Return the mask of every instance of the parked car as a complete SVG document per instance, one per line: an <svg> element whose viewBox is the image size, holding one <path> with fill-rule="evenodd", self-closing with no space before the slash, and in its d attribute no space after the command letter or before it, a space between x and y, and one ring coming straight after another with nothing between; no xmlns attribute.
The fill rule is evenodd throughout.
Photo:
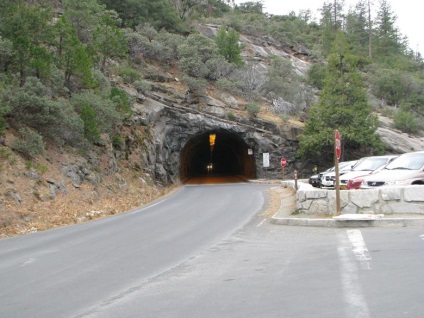
<svg viewBox="0 0 424 318"><path fill-rule="evenodd" d="M364 175L349 179L347 183L346 188L347 190L360 189L360 187L363 181L365 176ZM370 174L374 174L384 169L386 165L379 167Z"/></svg>
<svg viewBox="0 0 424 318"><path fill-rule="evenodd" d="M319 174L316 174L309 177L309 184L310 184L314 187L318 187L318 189L321 185L320 184L320 178Z"/></svg>
<svg viewBox="0 0 424 318"><path fill-rule="evenodd" d="M384 156L373 156L367 157L360 159L356 165L352 169L352 170L344 174L340 178L340 189L348 189L347 186L349 180L356 177L368 175L374 171L386 165L395 159L398 155L388 155ZM351 189L351 184L348 188ZM358 187L359 189L360 183Z"/></svg>
<svg viewBox="0 0 424 318"><path fill-rule="evenodd" d="M318 174L313 175L309 177L309 185L310 183L313 187L317 187L320 188L321 186L321 178L323 174L328 172L333 168L330 168L325 171Z"/></svg>
<svg viewBox="0 0 424 318"><path fill-rule="evenodd" d="M362 189L367 189L381 186L398 185L424 185L424 151L419 151L417 152L413 152L402 154L386 166L380 172L364 177L360 187Z"/></svg>
<svg viewBox="0 0 424 318"><path fill-rule="evenodd" d="M331 167L331 171L323 174L321 178L321 186L324 188L334 188L335 178L335 167ZM347 161L345 162L340 162L339 165L339 175L342 175L350 171L354 166L357 162L358 161Z"/></svg>

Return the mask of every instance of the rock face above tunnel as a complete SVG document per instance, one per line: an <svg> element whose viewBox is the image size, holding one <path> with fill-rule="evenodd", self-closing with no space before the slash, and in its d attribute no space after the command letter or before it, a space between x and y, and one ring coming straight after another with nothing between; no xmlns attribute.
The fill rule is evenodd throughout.
<svg viewBox="0 0 424 318"><path fill-rule="evenodd" d="M295 168L295 154L297 147L297 137L300 132L297 128L286 126L280 127L273 123L258 119L240 122L231 121L221 117L214 111L209 112L201 111L191 107L185 107L180 103L163 103L157 99L153 101L151 97L143 98L144 120L138 122L149 126L152 134L151 140L145 144L147 153L141 156L142 165L146 171L154 172L154 178L164 184L168 184L186 180L196 175L207 173L207 166L211 163L215 164L213 170L219 173L238 175L246 179L263 178L281 178L281 168L279 164L281 157L285 157L289 163L285 174L289 176ZM211 150L208 137L212 133L217 135L216 145ZM263 168L263 153L269 153L270 159L269 167Z"/></svg>

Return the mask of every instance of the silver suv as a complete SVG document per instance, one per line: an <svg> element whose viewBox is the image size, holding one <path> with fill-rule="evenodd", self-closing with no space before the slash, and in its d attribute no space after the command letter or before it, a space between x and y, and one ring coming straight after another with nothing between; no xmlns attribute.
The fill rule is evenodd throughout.
<svg viewBox="0 0 424 318"><path fill-rule="evenodd" d="M416 152L404 153L395 159L379 172L369 176L365 176L360 187L362 189L373 188L381 186L398 185L424 185L424 151L420 151Z"/></svg>

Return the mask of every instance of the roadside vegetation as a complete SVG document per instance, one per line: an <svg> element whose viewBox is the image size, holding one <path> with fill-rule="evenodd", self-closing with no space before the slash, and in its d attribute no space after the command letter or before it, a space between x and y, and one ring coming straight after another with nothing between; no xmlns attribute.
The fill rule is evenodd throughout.
<svg viewBox="0 0 424 318"><path fill-rule="evenodd" d="M380 1L379 5L372 6L366 1L359 1L354 8L344 8L341 1L323 2L320 20L314 21L307 10L282 16L264 14L261 2L251 1L236 5L231 1L217 0L195 0L121 1L93 0L78 2L67 0L19 1L5 0L0 5L0 133L8 128L14 129L18 139L15 143L15 150L29 157L42 152L44 142L60 145L78 146L82 143L95 143L103 133L119 137L119 127L131 114L132 101L123 90L113 86L110 79L115 75L123 83L132 84L142 90L150 90L149 82L145 80L147 63L159 63L164 67L178 67L183 74L182 80L193 95L201 95L210 84L247 99L249 114L256 115L262 98L266 98L270 104L269 109L282 118L307 113L306 129L299 154L305 156L332 146L330 131L337 127L346 138L345 150L372 152L378 153L382 148L375 137L363 138L375 132L377 123L371 112L389 108L397 129L410 133L417 133L422 127L421 120L424 113L424 95L423 60L419 53L411 51L405 38L396 27L396 17L387 0ZM240 34L267 38L288 47L301 47L313 63L307 78L295 73L289 61L278 56L272 59L268 70L259 69L242 59L240 55L244 47L239 41ZM208 38L194 31L198 23L212 23L220 26L215 38ZM362 92L350 96L346 90L352 83ZM350 119L358 110L364 120L359 124ZM340 80L345 82L336 93L330 89ZM332 120L324 113L338 114L339 120ZM376 18L372 21L367 18L371 10ZM353 83L344 75L359 79ZM312 97L319 91L319 102ZM349 56L342 61L336 60Z"/></svg>
<svg viewBox="0 0 424 318"><path fill-rule="evenodd" d="M118 139L120 126L131 114L131 99L111 82L112 76L118 76L119 81L149 89L149 83L143 80L144 63L159 63L164 67L178 67L183 74L182 80L193 95L202 95L210 84L246 98L249 106L248 112L255 117L262 97L270 101L269 109L280 117L295 116L302 112L307 112L306 130L301 142L299 155L307 156L332 146L331 130L337 127L346 138L345 149L377 153L383 148L374 135L377 123L371 113L391 106L396 128L414 134L422 128L420 119L424 113L423 57L408 48L407 38L400 34L389 1L383 0L378 7L369 7L368 1L358 1L356 7L347 11L342 6L342 1L323 2L320 21L311 21L311 12L303 11L283 16L265 14L260 2L253 1L235 5L230 1L215 0L203 1L197 0L119 1L93 0L78 2L68 0L18 1L4 0L0 5L0 132L10 128L16 130L15 150L29 157L42 152L44 142L75 146L85 143L95 143L102 132ZM250 63L246 63L240 55L244 47L239 41L240 34L267 38L290 47L302 47L315 62L306 78L296 74L288 60L277 57L271 58L269 70L257 69ZM207 38L194 30L199 23L212 23L220 26L215 38ZM374 21L366 19L370 10L376 10ZM363 119L351 121L353 114L357 114ZM368 95L373 95L374 104L370 104ZM312 95L319 91L319 102Z"/></svg>
<svg viewBox="0 0 424 318"><path fill-rule="evenodd" d="M344 160L368 154L378 154L385 149L375 132L378 126L376 112L392 117L396 129L415 135L423 129L424 103L424 63L421 55L408 47L407 39L396 27L396 16L387 0L371 5L369 1L359 0L354 8L343 7L343 1L323 1L319 19L312 20L310 11L306 10L282 16L265 14L260 1L250 1L237 5L232 0L84 0L1 0L0 5L0 138L7 132L15 138L8 146L27 162L33 162L50 147L62 149L68 147L85 151L102 142L103 135L118 149L123 142L122 126L132 115L133 98L122 89L122 85L131 86L143 93L150 91L157 66L165 71L177 69L182 83L193 97L204 94L210 86L245 100L247 114L254 118L265 108L279 119L298 118L305 122L305 129L300 141L299 158L303 159L325 153L333 146L333 129L338 128L342 136ZM312 64L307 75L299 74L288 58L273 56L268 62L267 69L241 57L245 47L240 40L242 35L252 36L280 47ZM216 25L216 35L207 37L196 31L200 24ZM237 114L228 112L227 118L235 121ZM320 156L323 161L332 159Z"/></svg>

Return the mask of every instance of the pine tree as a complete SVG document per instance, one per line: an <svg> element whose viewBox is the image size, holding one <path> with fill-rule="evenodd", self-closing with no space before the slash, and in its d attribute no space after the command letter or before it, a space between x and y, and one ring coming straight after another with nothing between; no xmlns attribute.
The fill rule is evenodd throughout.
<svg viewBox="0 0 424 318"><path fill-rule="evenodd" d="M375 43L374 47L376 51L375 57L384 57L389 56L395 54L401 54L405 52L406 48L406 40L402 38L399 30L395 25L397 18L392 10L390 5L387 0L381 0L379 9L377 13L376 26L376 36Z"/></svg>
<svg viewBox="0 0 424 318"><path fill-rule="evenodd" d="M345 34L339 31L328 59L328 71L320 97L319 102L311 107L309 118L306 124L304 133L301 137L299 155L303 157L320 155L330 160L332 156L334 130L337 129L341 132L343 148L348 155L358 150L370 153L379 153L383 145L375 133L377 128L377 118L372 114L372 110L368 102L363 80L358 70L358 58L350 52Z"/></svg>
<svg viewBox="0 0 424 318"><path fill-rule="evenodd" d="M233 29L227 32L225 26L222 26L216 36L215 41L219 49L220 54L229 62L239 66L243 65L243 60L240 54L243 48L243 46L239 44L239 34Z"/></svg>
<svg viewBox="0 0 424 318"><path fill-rule="evenodd" d="M367 8L364 2L362 1L357 3L354 9L349 11L346 17L346 25L345 29L348 39L352 46L356 48L356 53L361 54L368 55L369 33L368 27L367 12Z"/></svg>

